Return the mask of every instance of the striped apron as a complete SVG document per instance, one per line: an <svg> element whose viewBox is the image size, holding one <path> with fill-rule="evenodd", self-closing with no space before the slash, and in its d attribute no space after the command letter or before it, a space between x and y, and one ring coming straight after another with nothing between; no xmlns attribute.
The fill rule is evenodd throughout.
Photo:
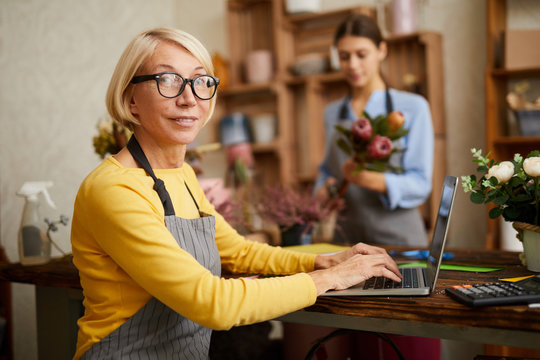
<svg viewBox="0 0 540 360"><path fill-rule="evenodd" d="M90 348L80 359L187 359L191 360L208 359L211 334L211 329L206 328L180 315L155 298L151 298L149 302L117 329ZM138 162L155 181L154 188L159 194L165 210L165 224L182 249L188 252L202 265L211 271L214 276L221 276L221 263L215 240L215 218L199 210L200 218L194 219L184 219L175 216L170 198L161 179L157 179L136 139L133 135L127 147ZM186 187L198 209L198 205L186 183Z"/></svg>

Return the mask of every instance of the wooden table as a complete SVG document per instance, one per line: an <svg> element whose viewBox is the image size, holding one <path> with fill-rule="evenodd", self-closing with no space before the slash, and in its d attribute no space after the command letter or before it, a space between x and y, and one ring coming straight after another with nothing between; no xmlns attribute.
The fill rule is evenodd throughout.
<svg viewBox="0 0 540 360"><path fill-rule="evenodd" d="M485 273L441 270L435 291L428 297L319 297L316 304L305 309L288 314L277 319L282 321L349 329L456 340L460 341L540 349L540 309L531 309L527 305L507 306L495 306L472 308L455 301L445 294L445 289L454 285L492 282L502 278L509 278L535 274L522 266L516 252L466 250L449 250L455 254L455 258L443 263L504 267L504 270Z"/></svg>
<svg viewBox="0 0 540 360"><path fill-rule="evenodd" d="M517 253L513 252L474 250L447 250L454 253L456 257L447 263L455 264L505 267L499 271L483 273L441 270L436 289L432 295L424 297L320 297L314 305L278 318L282 321L351 329L449 339L486 344L506 345L519 347L540 349L540 309L531 309L527 305L509 306L492 306L480 308L471 308L455 301L446 295L444 289L453 285L468 283L482 283L495 281L500 278L515 277L534 274L521 265ZM71 291L80 289L78 274L69 257L38 266L22 266L18 264L12 264L0 268L0 279L37 285L38 293L52 299L48 303L59 300L51 298L54 288L66 290L73 300L80 301ZM59 322L57 316L52 319L43 318L43 314L52 311L38 301L38 324L41 316L42 322L53 321ZM62 307L73 306L62 303Z"/></svg>

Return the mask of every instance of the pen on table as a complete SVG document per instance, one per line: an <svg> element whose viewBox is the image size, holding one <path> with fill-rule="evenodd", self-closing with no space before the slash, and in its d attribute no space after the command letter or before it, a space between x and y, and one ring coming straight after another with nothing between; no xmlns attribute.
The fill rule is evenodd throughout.
<svg viewBox="0 0 540 360"><path fill-rule="evenodd" d="M388 255L395 256L401 256L410 258L415 259L421 259L426 260L428 257L429 251L425 250L418 250L402 251L390 250ZM443 260L448 260L453 258L455 254L447 252L446 252L444 253L443 254Z"/></svg>

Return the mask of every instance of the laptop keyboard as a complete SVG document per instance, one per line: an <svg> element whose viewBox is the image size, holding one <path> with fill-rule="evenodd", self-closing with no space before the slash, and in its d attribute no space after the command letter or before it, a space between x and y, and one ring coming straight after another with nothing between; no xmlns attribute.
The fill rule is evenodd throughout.
<svg viewBox="0 0 540 360"><path fill-rule="evenodd" d="M374 277L367 280L364 284L363 289L380 289L403 288L419 288L418 273L416 269L406 268L399 268L402 275L402 282L394 282L394 281L384 277Z"/></svg>

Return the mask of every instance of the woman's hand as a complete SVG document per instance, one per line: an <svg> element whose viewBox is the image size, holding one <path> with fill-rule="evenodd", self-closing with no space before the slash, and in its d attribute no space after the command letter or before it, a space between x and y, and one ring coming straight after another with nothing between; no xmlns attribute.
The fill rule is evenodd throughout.
<svg viewBox="0 0 540 360"><path fill-rule="evenodd" d="M333 177L328 177L325 182L324 185L318 188L315 193L316 198L323 202L327 201L328 200L332 197L332 195L329 190L329 189L333 187L337 187L338 181L337 179Z"/></svg>
<svg viewBox="0 0 540 360"><path fill-rule="evenodd" d="M362 243L357 243L349 249L335 253L330 255L322 254L318 255L315 260L315 269L326 269L336 265L344 261L357 254L366 255L383 254L387 254L386 250L382 248Z"/></svg>
<svg viewBox="0 0 540 360"><path fill-rule="evenodd" d="M362 243L358 243L349 249L332 255L318 255L315 261L315 269L322 269L310 273L316 286L318 295L330 290L343 290L375 276L384 276L398 282L402 280L396 263L387 253L384 249Z"/></svg>
<svg viewBox="0 0 540 360"><path fill-rule="evenodd" d="M351 158L347 159L342 168L342 174L344 178L353 184L382 194L386 193L386 184L384 174L379 172L364 170L357 171L358 163Z"/></svg>

